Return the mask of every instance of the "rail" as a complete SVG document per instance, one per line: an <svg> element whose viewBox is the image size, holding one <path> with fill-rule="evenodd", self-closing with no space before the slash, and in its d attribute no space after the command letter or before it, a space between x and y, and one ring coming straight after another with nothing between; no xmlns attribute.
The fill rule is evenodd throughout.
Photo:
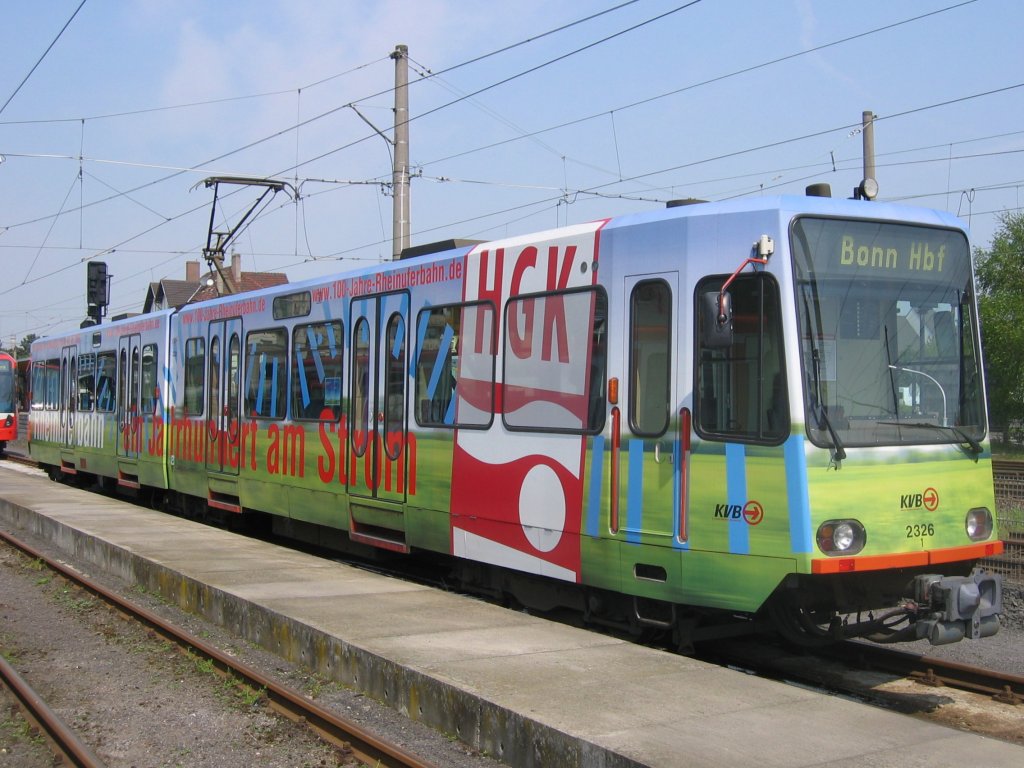
<svg viewBox="0 0 1024 768"><path fill-rule="evenodd" d="M828 656L840 658L845 664L858 666L864 669L880 670L912 679L924 685L943 686L989 695L996 701L1013 705L1024 704L1024 677L947 660L913 653L885 646L880 646L854 641L849 641L838 645L828 651Z"/></svg>
<svg viewBox="0 0 1024 768"><path fill-rule="evenodd" d="M64 764L82 768L104 768L105 765L79 737L47 704L43 698L22 678L8 661L0 655L0 679L17 699L24 713L46 736L56 757Z"/></svg>
<svg viewBox="0 0 1024 768"><path fill-rule="evenodd" d="M263 691L272 707L290 719L304 722L328 742L348 750L367 765L391 768L436 768L433 764L380 738L358 725L308 700L298 691L282 684L221 651L210 644L171 624L153 612L126 599L85 576L65 566L34 547L1 530L0 539L31 557L44 563L47 567L108 603L124 614L148 626L168 640L210 661L222 672L233 676L254 689Z"/></svg>
<svg viewBox="0 0 1024 768"><path fill-rule="evenodd" d="M1002 574L1006 581L1024 589L1024 461L994 459L992 463L996 503L996 515L1000 533L1005 543L1005 550L1002 555L984 560L983 565L992 571Z"/></svg>

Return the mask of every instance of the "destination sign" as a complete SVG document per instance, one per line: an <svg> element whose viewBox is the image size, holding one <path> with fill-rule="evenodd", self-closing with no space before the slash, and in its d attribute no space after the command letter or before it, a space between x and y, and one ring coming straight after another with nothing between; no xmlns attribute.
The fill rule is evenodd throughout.
<svg viewBox="0 0 1024 768"><path fill-rule="evenodd" d="M798 269L806 276L813 275L817 277L912 279L919 281L964 285L969 274L969 252L964 234L954 230L899 224L831 219L801 218L793 223L793 250Z"/></svg>

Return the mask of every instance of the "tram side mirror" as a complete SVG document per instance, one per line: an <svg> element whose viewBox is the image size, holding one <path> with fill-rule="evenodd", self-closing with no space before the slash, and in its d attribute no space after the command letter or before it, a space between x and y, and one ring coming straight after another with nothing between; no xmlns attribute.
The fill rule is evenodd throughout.
<svg viewBox="0 0 1024 768"><path fill-rule="evenodd" d="M733 342L733 316L731 294L727 292L711 291L701 295L701 342L703 347L717 349L731 346Z"/></svg>

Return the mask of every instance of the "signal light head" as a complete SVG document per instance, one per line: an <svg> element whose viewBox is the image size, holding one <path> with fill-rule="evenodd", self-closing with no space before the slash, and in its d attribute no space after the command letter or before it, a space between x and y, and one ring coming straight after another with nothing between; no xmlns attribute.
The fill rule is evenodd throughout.
<svg viewBox="0 0 1024 768"><path fill-rule="evenodd" d="M94 306L106 306L108 302L107 293L107 287L108 279L107 266L105 262L91 261L87 263L87 304Z"/></svg>

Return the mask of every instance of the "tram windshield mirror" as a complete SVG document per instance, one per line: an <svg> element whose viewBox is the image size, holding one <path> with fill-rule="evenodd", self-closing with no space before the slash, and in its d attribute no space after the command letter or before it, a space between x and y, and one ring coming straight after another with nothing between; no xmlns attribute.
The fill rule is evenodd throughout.
<svg viewBox="0 0 1024 768"><path fill-rule="evenodd" d="M731 346L733 342L733 319L731 294L727 292L712 291L701 294L701 337L702 347L716 349L725 348Z"/></svg>

